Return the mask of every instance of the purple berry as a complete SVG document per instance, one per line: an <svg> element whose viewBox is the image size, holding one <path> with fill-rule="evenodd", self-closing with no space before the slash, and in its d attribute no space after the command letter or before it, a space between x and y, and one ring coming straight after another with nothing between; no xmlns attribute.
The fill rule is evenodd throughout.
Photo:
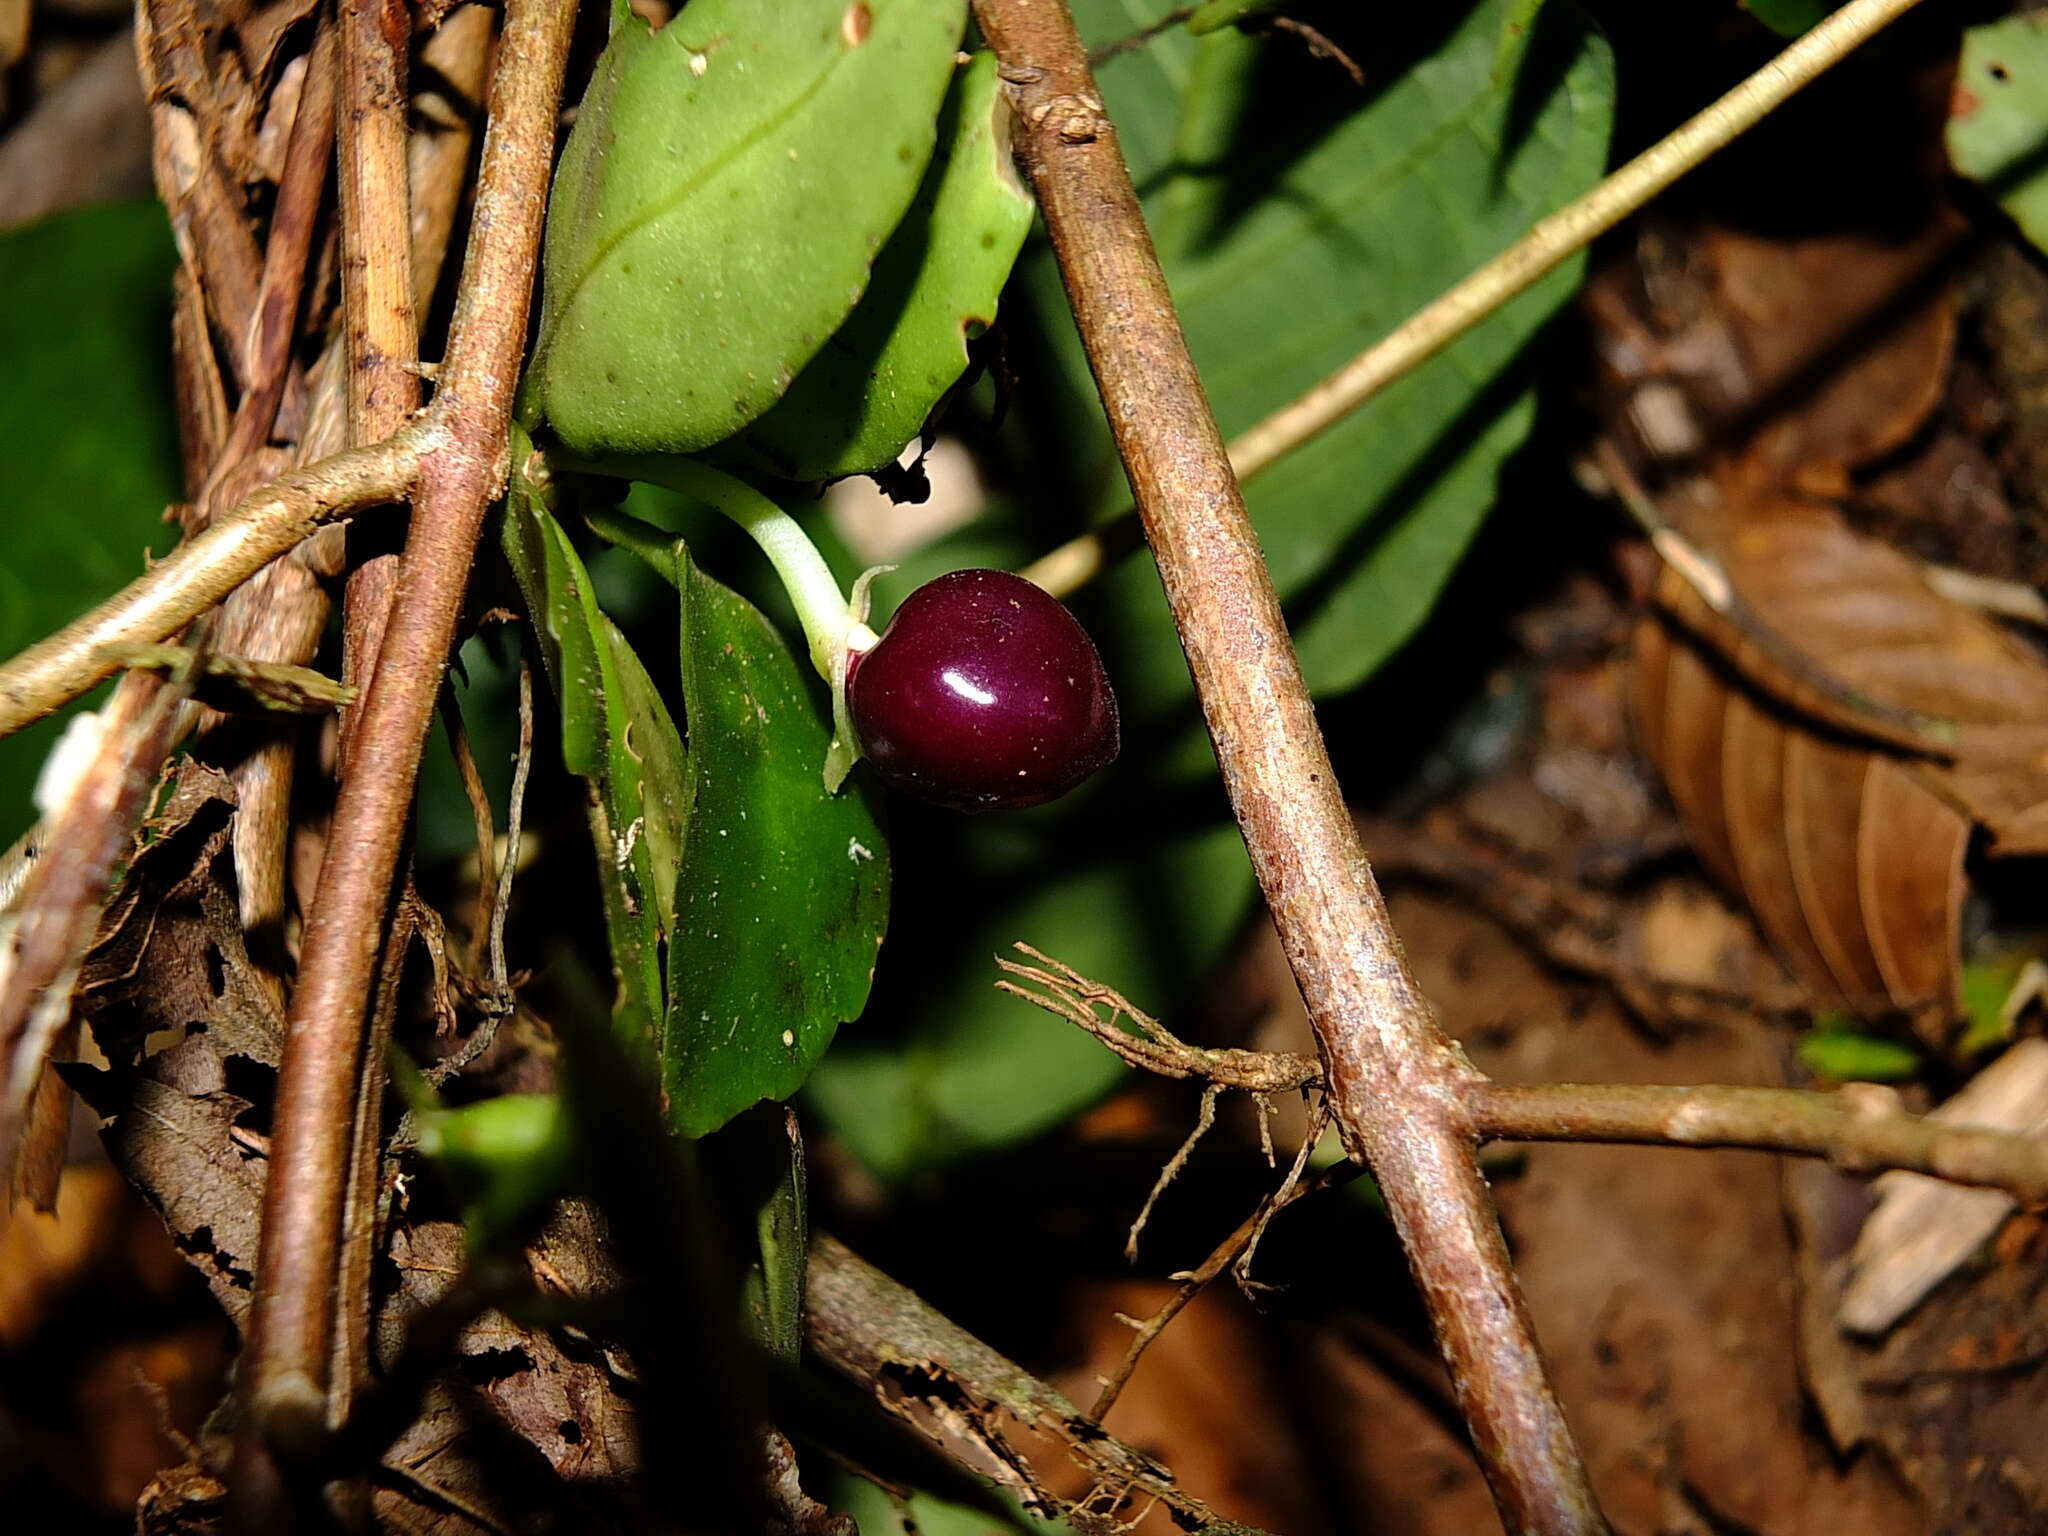
<svg viewBox="0 0 2048 1536"><path fill-rule="evenodd" d="M882 781L901 791L955 809L972 811L1032 806L1065 794L1115 758L1120 747L1116 700L1093 641L1063 605L1023 578L997 570L960 570L920 586L901 604L876 646L849 659L849 709L864 752Z"/></svg>

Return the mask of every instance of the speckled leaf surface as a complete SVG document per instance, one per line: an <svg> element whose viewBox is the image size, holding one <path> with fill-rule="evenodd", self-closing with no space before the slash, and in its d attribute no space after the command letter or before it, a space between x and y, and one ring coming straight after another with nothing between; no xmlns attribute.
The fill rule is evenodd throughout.
<svg viewBox="0 0 2048 1536"><path fill-rule="evenodd" d="M969 335L995 321L998 299L1033 219L1034 204L1016 174L1009 148L1008 107L1000 92L993 54L982 52L957 74L940 119L938 150L914 202L877 261L869 288L847 321L802 372L784 397L744 433L735 445L745 458L786 479L814 480L868 472L894 461L966 368Z"/></svg>
<svg viewBox="0 0 2048 1536"><path fill-rule="evenodd" d="M932 151L935 116L948 83L965 13L960 0L697 0L658 33L628 18L601 59L559 166L547 231L540 344L524 390L522 419L542 417L579 453L697 450L728 437L772 404L853 307L867 284L869 267L910 202Z"/></svg>
<svg viewBox="0 0 2048 1536"><path fill-rule="evenodd" d="M676 553L682 605L682 674L696 795L696 816L677 889L677 929L670 942L670 1002L662 1043L663 1073L674 1123L688 1135L710 1131L759 1099L785 1099L804 1083L842 1022L857 1017L865 1004L888 914L889 868L886 842L862 793L827 793L818 773L830 728L781 636L748 600L701 571L678 544Z"/></svg>
<svg viewBox="0 0 2048 1536"><path fill-rule="evenodd" d="M590 807L610 946L619 982L621 1026L637 1035L650 1032L663 1010L661 946L675 923L675 876L687 835L694 784L679 733L646 670L612 621L600 610L585 566L539 488L515 471L508 493L503 543L526 600L559 706L565 764L596 787ZM513 464L526 464L531 446L515 431Z"/></svg>

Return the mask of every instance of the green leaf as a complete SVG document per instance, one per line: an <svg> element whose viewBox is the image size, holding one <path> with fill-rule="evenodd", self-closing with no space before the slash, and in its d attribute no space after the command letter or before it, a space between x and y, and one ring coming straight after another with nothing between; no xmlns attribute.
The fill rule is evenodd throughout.
<svg viewBox="0 0 2048 1536"><path fill-rule="evenodd" d="M1015 174L1009 150L1008 116L993 55L983 51L956 77L940 121L940 146L916 199L876 263L871 284L851 316L797 378L783 398L744 433L734 445L745 458L784 478L809 481L869 472L894 461L965 370L969 335L995 321L998 298L1032 222L1033 203Z"/></svg>
<svg viewBox="0 0 2048 1536"><path fill-rule="evenodd" d="M533 450L523 434L515 428L503 543L527 604L560 708L564 760L571 771L591 781L595 789L589 808L614 963L621 988L618 1007L622 1031L651 1045L665 996L660 949L676 925L675 873L684 849L695 782L677 729L639 658L598 604L588 573L547 502L548 490L523 473Z"/></svg>
<svg viewBox="0 0 2048 1536"><path fill-rule="evenodd" d="M1497 79L1506 79L1518 65L1526 52L1546 0L1509 0L1501 19L1496 45L1494 72Z"/></svg>
<svg viewBox="0 0 2048 1536"><path fill-rule="evenodd" d="M1946 137L1950 159L1959 173L1983 184L2037 248L2048 249L2048 14L2027 10L1995 22L1965 30Z"/></svg>
<svg viewBox="0 0 2048 1536"><path fill-rule="evenodd" d="M681 675L688 725L695 816L677 883L675 929L669 940L668 1003L660 1053L671 1121L687 1135L704 1135L761 1099L786 1099L805 1083L842 1022L858 1017L866 1001L889 910L889 850L864 793L826 791L819 770L831 733L796 661L780 634L746 598L699 570L680 540L670 544L665 571L681 595ZM660 556L645 534L629 538L612 516L598 530L650 560Z"/></svg>
<svg viewBox="0 0 2048 1536"><path fill-rule="evenodd" d="M670 1000L661 1053L672 1118L689 1135L712 1129L759 1099L784 1099L798 1090L842 1023L860 1016L889 914L889 850L863 794L827 792L817 771L831 734L788 647L750 601L701 572L678 545L677 566L682 596L682 669L699 814L677 888L677 929L670 946Z"/></svg>
<svg viewBox="0 0 2048 1536"><path fill-rule="evenodd" d="M1923 1068L1918 1053L1896 1042L1822 1023L1799 1039L1798 1050L1802 1062L1818 1076L1840 1082L1862 1081L1891 1082L1912 1080Z"/></svg>
<svg viewBox="0 0 2048 1536"><path fill-rule="evenodd" d="M1789 38L1799 36L1816 25L1835 9L1840 0L1741 0L1742 5L1767 27L1781 36Z"/></svg>
<svg viewBox="0 0 2048 1536"><path fill-rule="evenodd" d="M1188 32L1195 36L1204 36L1243 21L1249 17L1269 12L1277 8L1279 0L1206 0L1187 21Z"/></svg>
<svg viewBox="0 0 2048 1536"><path fill-rule="evenodd" d="M422 1108L415 1112L419 1152L437 1165L462 1205L472 1251L508 1257L550 1203L565 1191L575 1167L574 1144L562 1099L553 1094L508 1094L453 1108Z"/></svg>
<svg viewBox="0 0 2048 1536"><path fill-rule="evenodd" d="M782 1105L762 1104L742 1113L700 1143L706 1187L715 1192L730 1234L730 1248L745 1261L739 1289L744 1311L743 1326L754 1342L772 1359L794 1368L801 1360L808 1246L807 1175L803 1141L794 1111Z"/></svg>
<svg viewBox="0 0 2048 1536"><path fill-rule="evenodd" d="M1969 1063L2011 1040L2014 1028L2013 1014L2031 998L2034 978L2028 970L2042 959L2037 945L2023 943L2010 947L1996 943L1985 943L1965 961L1962 972L1962 1000L1965 1025L1952 1050L1952 1059ZM2015 991L2027 985L2016 1000Z"/></svg>
<svg viewBox="0 0 2048 1536"><path fill-rule="evenodd" d="M543 414L566 444L581 453L695 450L726 438L771 406L852 308L867 284L869 265L908 206L932 150L934 125L964 21L962 0L697 0L658 33L633 20L618 29L598 66L561 160L547 228L541 338L521 406L524 421Z"/></svg>
<svg viewBox="0 0 2048 1536"><path fill-rule="evenodd" d="M147 552L168 548L172 537L159 515L181 488L174 402L168 368L170 277L177 259L162 208L152 201L100 207L0 234L0 423L0 506L5 512L9 543L0 561L0 660L70 621L141 573ZM0 849L34 820L30 796L39 767L62 729L61 717L0 741Z"/></svg>
<svg viewBox="0 0 2048 1536"><path fill-rule="evenodd" d="M1379 88L1363 93L1286 37L1249 38L1227 29L1197 42L1176 31L1106 65L1100 82L1140 187L1191 346L1223 430L1234 435L1320 380L1600 178L1614 108L1611 52L1575 4L1551 0L1517 70L1496 71L1500 36L1518 0L1483 0L1449 26L1434 13L1374 11L1331 33ZM1495 499L1501 469L1534 423L1527 355L1541 328L1575 289L1584 263L1571 261L1327 432L1258 477L1246 493L1312 686L1325 695L1353 687L1377 669L1424 620ZM1117 608L1148 623L1148 686L1185 689L1184 669L1153 574L1134 559L1112 577ZM1059 451L1096 454L1105 511L1124 496L1106 432L1091 415L1086 438ZM1093 35L1118 36L1130 19L1108 0L1077 6ZM1033 270L1044 313L1063 303L1049 261ZM1066 342L1069 389L1093 393L1083 358Z"/></svg>

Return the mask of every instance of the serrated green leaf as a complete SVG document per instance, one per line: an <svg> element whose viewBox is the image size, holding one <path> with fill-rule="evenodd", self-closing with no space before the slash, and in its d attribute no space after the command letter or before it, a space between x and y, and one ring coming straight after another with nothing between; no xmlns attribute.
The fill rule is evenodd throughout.
<svg viewBox="0 0 2048 1536"><path fill-rule="evenodd" d="M651 1042L665 996L660 948L676 925L675 873L686 845L695 784L679 733L642 663L618 629L599 607L587 571L547 502L547 490L523 474L532 445L515 428L503 542L526 601L560 708L563 752L567 766L595 786L589 810L604 896L608 936L620 987L621 1026L630 1035Z"/></svg>
<svg viewBox="0 0 2048 1536"><path fill-rule="evenodd" d="M868 472L894 461L965 370L970 329L994 323L998 298L1033 219L1033 202L1015 174L1009 150L1008 115L993 55L983 51L957 75L940 119L939 146L916 199L875 264L872 282L847 321L805 368L784 396L733 444L745 459L786 478L811 481Z"/></svg>
<svg viewBox="0 0 2048 1536"><path fill-rule="evenodd" d="M159 516L181 485L174 400L168 365L170 279L177 258L163 211L154 201L99 207L0 234L0 422L0 509L4 509L9 542L0 562L0 660L74 619L141 573L148 552L167 549L173 538ZM40 765L64 727L60 716L0 741L0 850L35 820L30 797Z"/></svg>
<svg viewBox="0 0 2048 1536"><path fill-rule="evenodd" d="M633 20L618 29L598 66L561 161L548 223L540 342L527 381L521 419L545 417L565 443L582 454L695 450L727 438L770 406L848 313L867 284L869 265L910 202L932 149L934 125L964 21L960 0L697 0L658 33Z"/></svg>
<svg viewBox="0 0 2048 1536"><path fill-rule="evenodd" d="M1797 1048L1802 1061L1814 1074L1838 1082L1891 1082L1911 1080L1923 1069L1918 1053L1894 1041L1838 1028L1817 1028L1800 1037Z"/></svg>
<svg viewBox="0 0 2048 1536"><path fill-rule="evenodd" d="M1995 22L1965 30L1946 135L1949 156L1958 172L1984 185L2038 249L2048 249L2048 14L2024 11Z"/></svg>

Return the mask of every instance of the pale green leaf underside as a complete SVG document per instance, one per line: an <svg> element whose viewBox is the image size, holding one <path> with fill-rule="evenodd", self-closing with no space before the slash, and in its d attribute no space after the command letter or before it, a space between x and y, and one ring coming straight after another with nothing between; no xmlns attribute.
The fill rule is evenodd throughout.
<svg viewBox="0 0 2048 1536"><path fill-rule="evenodd" d="M964 19L961 0L698 0L658 34L634 19L620 28L600 63L559 166L547 233L541 337L522 403L523 420L545 419L577 453L691 451L726 438L771 405L859 299L874 258L911 199L932 150L934 123Z"/></svg>

